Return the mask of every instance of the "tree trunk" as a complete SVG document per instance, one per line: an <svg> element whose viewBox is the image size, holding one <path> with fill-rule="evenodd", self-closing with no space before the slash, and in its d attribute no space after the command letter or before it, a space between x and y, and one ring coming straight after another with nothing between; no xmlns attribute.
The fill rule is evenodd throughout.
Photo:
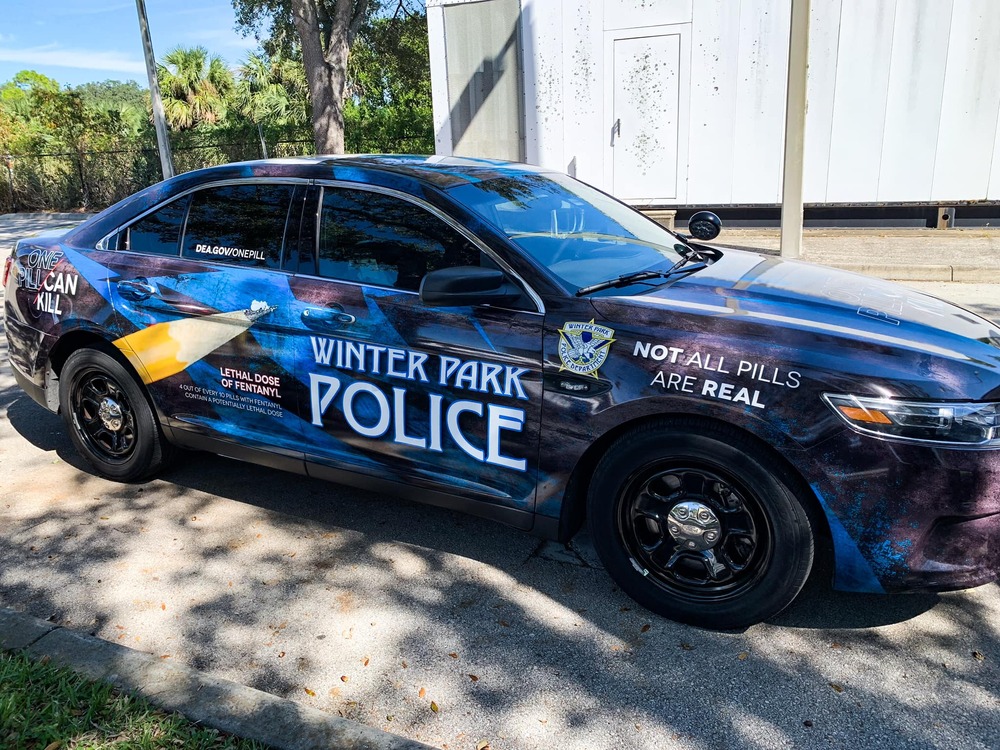
<svg viewBox="0 0 1000 750"><path fill-rule="evenodd" d="M344 150L343 106L350 42L366 12L369 0L336 0L333 13L322 18L324 28L320 28L320 14L316 0L291 0L293 19L300 41L312 107L312 119L315 145L318 154L342 154Z"/></svg>

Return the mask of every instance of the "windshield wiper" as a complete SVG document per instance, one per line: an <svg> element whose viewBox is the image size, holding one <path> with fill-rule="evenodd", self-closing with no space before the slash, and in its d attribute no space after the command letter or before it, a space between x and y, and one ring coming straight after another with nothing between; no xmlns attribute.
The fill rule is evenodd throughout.
<svg viewBox="0 0 1000 750"><path fill-rule="evenodd" d="M698 255L688 253L670 268L664 271L641 271L627 274L578 289L575 294L578 298L604 289L625 287L641 281L653 279L666 279L676 276L690 274L701 270L709 265Z"/></svg>

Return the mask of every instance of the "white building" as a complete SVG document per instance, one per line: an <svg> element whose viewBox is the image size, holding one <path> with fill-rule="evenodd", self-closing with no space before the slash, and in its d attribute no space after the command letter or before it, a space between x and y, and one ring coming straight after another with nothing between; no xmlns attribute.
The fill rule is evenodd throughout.
<svg viewBox="0 0 1000 750"><path fill-rule="evenodd" d="M778 204L780 199L790 0L427 0L437 152L521 160L562 170L637 204L678 205ZM1000 199L1000 0L812 0L804 188L806 203L852 204L905 203L947 204Z"/></svg>

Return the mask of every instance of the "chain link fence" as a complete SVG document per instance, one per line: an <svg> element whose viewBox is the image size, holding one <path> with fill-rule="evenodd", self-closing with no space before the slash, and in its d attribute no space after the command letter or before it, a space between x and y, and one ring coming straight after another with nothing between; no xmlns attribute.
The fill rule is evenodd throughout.
<svg viewBox="0 0 1000 750"><path fill-rule="evenodd" d="M47 211L100 210L163 178L157 149L150 145L100 151L0 155L0 213ZM260 140L245 139L236 141L174 145L172 149L176 173L232 162L263 158L265 154ZM267 143L267 156L278 157L312 154L315 150L312 139L291 139Z"/></svg>

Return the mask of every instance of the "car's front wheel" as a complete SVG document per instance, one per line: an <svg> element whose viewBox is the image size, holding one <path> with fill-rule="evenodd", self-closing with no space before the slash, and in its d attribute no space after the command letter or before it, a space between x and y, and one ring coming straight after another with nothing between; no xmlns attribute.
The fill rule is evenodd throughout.
<svg viewBox="0 0 1000 750"><path fill-rule="evenodd" d="M162 433L141 386L134 375L113 355L96 348L84 348L71 354L62 368L59 381L61 411L69 428L71 439L78 450L102 475L121 481L132 481L144 478L161 468L169 458L171 450Z"/></svg>
<svg viewBox="0 0 1000 750"><path fill-rule="evenodd" d="M615 582L644 607L674 620L713 629L740 629L775 615L793 600L808 578L814 555L814 537L810 518L794 489L796 483L781 463L749 437L727 425L681 419L644 425L618 438L597 465L588 494L588 522L597 552Z"/></svg>

